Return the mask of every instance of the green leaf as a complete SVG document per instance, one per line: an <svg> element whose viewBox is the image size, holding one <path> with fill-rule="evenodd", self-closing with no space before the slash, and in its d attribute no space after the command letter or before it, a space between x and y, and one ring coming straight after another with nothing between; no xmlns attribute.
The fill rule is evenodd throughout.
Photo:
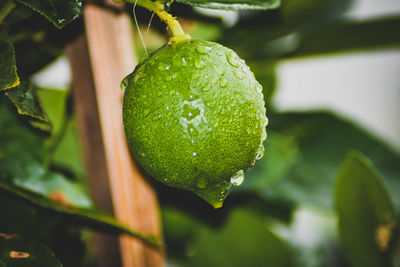
<svg viewBox="0 0 400 267"><path fill-rule="evenodd" d="M178 2L195 6L199 6L205 8L215 9L232 10L257 10L274 9L280 7L280 0L210 0L175 0Z"/></svg>
<svg viewBox="0 0 400 267"><path fill-rule="evenodd" d="M148 235L137 232L122 224L112 217L100 211L93 209L79 208L66 201L61 193L57 195L53 195L51 199L10 184L3 181L11 179L11 177L6 177L0 173L0 192L10 195L12 197L16 198L37 208L43 209L56 215L61 216L70 221L77 222L81 225L91 227L95 229L118 234L127 234L139 239L156 248L161 248L161 243L154 235Z"/></svg>
<svg viewBox="0 0 400 267"><path fill-rule="evenodd" d="M28 6L39 13L44 16L50 21L58 28L62 28L62 27L78 18L81 14L82 4L81 0L44 0L40 1L30 0L17 0L21 3Z"/></svg>
<svg viewBox="0 0 400 267"><path fill-rule="evenodd" d="M0 233L0 266L16 266L49 267L62 266L53 253L45 246L37 243L33 241L27 240L20 237L5 233Z"/></svg>
<svg viewBox="0 0 400 267"><path fill-rule="evenodd" d="M400 206L400 164L400 156L387 146L364 130L356 126L350 122L325 112L269 114L270 123L267 127L267 132L272 133L271 140L266 142L265 159L261 159L249 172L245 173L245 180L242 186L244 190L248 190L270 200L285 201L296 203L311 204L318 207L333 208L331 195L335 179L335 175L339 170L342 161L351 150L359 150L373 160L377 167L383 175L396 204ZM269 158L274 158L273 163L269 164Z"/></svg>
<svg viewBox="0 0 400 267"><path fill-rule="evenodd" d="M233 210L228 219L224 224L218 227L211 227L201 224L197 221L189 217L184 213L171 209L173 210L164 210L165 231L168 238L186 242L187 246L183 246L180 251L176 251L173 260L177 262L177 266L189 266L193 267L202 266L218 267L223 266L237 267L248 266L294 266L293 257L293 252L284 241L280 239L267 228L267 225L263 219L247 211L240 209Z"/></svg>
<svg viewBox="0 0 400 267"><path fill-rule="evenodd" d="M390 18L382 18L369 21L346 21L333 24L302 34L298 49L292 54L287 55L291 57L317 55L327 53L352 51L362 49L370 49L400 47L400 17L392 17Z"/></svg>
<svg viewBox="0 0 400 267"><path fill-rule="evenodd" d="M380 177L368 159L360 153L352 152L343 164L339 173L335 190L335 204L339 219L339 229L341 241L345 251L353 266L358 267L375 267L390 266L388 256L386 252L392 237L392 232L394 225L394 208L389 195Z"/></svg>
<svg viewBox="0 0 400 267"><path fill-rule="evenodd" d="M7 91L7 95L16 107L19 114L28 116L33 119L30 120L31 125L45 131L50 132L52 129L52 124L42 107L38 98L35 91L32 86L25 82L18 86L12 89Z"/></svg>
<svg viewBox="0 0 400 267"><path fill-rule="evenodd" d="M14 49L12 44L8 42L0 40L0 91L8 89L16 86L20 83L19 78L17 74L17 70L16 66Z"/></svg>

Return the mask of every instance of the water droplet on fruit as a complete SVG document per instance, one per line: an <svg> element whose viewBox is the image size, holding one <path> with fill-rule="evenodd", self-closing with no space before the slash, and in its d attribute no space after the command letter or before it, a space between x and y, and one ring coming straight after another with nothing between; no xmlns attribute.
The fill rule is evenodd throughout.
<svg viewBox="0 0 400 267"><path fill-rule="evenodd" d="M198 136L198 132L194 127L190 127L189 130L189 135L193 137L194 137ZM194 143L193 139L192 142L193 143Z"/></svg>
<svg viewBox="0 0 400 267"><path fill-rule="evenodd" d="M207 179L203 177L199 177L197 182L196 185L199 189L202 189L206 188L206 187L208 183Z"/></svg>
<svg viewBox="0 0 400 267"><path fill-rule="evenodd" d="M265 149L263 145L261 144L257 152L256 160L257 160L261 159L264 155L264 153Z"/></svg>
<svg viewBox="0 0 400 267"><path fill-rule="evenodd" d="M194 156L197 156L197 154L198 153L194 152L193 151L192 156L196 157Z"/></svg>
<svg viewBox="0 0 400 267"><path fill-rule="evenodd" d="M262 91L262 86L259 84L257 84L256 87L256 91L259 93L263 92Z"/></svg>
<svg viewBox="0 0 400 267"><path fill-rule="evenodd" d="M162 116L162 114L157 114L159 115L154 115L153 118L153 120L157 120L161 118Z"/></svg>
<svg viewBox="0 0 400 267"><path fill-rule="evenodd" d="M202 91L206 92L210 90L211 88L212 87L208 84L202 88Z"/></svg>
<svg viewBox="0 0 400 267"><path fill-rule="evenodd" d="M246 128L247 135L248 133L250 135L252 133L252 129L250 128Z"/></svg>
<svg viewBox="0 0 400 267"><path fill-rule="evenodd" d="M237 57L232 54L227 54L226 57L229 64L234 67L237 68L240 66L239 62L237 58Z"/></svg>
<svg viewBox="0 0 400 267"><path fill-rule="evenodd" d="M120 87L122 91L125 91L128 85L128 77L125 77L122 81L120 85Z"/></svg>
<svg viewBox="0 0 400 267"><path fill-rule="evenodd" d="M228 83L226 79L222 78L220 80L220 86L224 88L227 87Z"/></svg>
<svg viewBox="0 0 400 267"><path fill-rule="evenodd" d="M211 46L199 46L196 48L197 52L199 52L201 54L206 54L213 49L212 48Z"/></svg>
<svg viewBox="0 0 400 267"><path fill-rule="evenodd" d="M244 172L245 171L241 170L236 173L230 178L230 183L234 186L239 186L243 183L244 179Z"/></svg>
<svg viewBox="0 0 400 267"><path fill-rule="evenodd" d="M195 60L194 64L196 68L201 69L203 69L205 67L205 63L203 61L199 60Z"/></svg>
<svg viewBox="0 0 400 267"><path fill-rule="evenodd" d="M236 77L241 80L245 79L244 78L242 71L241 72L238 68L234 73L235 77Z"/></svg>
<svg viewBox="0 0 400 267"><path fill-rule="evenodd" d="M223 67L220 66L215 64L212 64L212 66L216 72L220 75L223 75L225 73L225 69L224 71Z"/></svg>

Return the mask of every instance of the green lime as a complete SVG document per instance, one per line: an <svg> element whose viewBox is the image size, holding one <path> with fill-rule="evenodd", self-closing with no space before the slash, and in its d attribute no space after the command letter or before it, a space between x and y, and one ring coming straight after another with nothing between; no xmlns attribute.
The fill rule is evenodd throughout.
<svg viewBox="0 0 400 267"><path fill-rule="evenodd" d="M135 68L134 72L126 77L121 85L125 91L123 107L123 118L127 139L134 156L149 174L161 182L171 186L193 191L216 208L221 207L231 185L240 185L243 180L245 171L255 164L256 160L262 157L264 149L263 142L266 137L265 127L267 123L261 85L255 79L253 74L243 60L239 58L235 52L217 43L195 40L191 40L174 44L168 44L156 51Z"/></svg>

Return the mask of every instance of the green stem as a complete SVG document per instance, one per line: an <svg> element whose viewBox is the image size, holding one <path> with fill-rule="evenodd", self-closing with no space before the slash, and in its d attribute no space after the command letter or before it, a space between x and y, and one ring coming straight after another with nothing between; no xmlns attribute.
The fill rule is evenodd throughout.
<svg viewBox="0 0 400 267"><path fill-rule="evenodd" d="M163 20L168 26L171 29L172 33L172 37L170 38L170 42L175 43L181 42L184 41L192 39L189 35L184 32L181 26L175 17L174 17L170 14L164 9L164 4L158 1L154 2L150 0L137 0L137 5L141 6L155 12L161 20Z"/></svg>
<svg viewBox="0 0 400 267"><path fill-rule="evenodd" d="M15 6L16 4L14 2L10 1L6 1L6 3L2 4L4 5L0 7L0 24L4 19L12 10Z"/></svg>

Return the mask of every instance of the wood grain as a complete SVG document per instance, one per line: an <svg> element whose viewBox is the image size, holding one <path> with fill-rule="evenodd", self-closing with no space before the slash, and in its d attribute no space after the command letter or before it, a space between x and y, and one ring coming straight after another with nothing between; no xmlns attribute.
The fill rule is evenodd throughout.
<svg viewBox="0 0 400 267"><path fill-rule="evenodd" d="M90 125L94 120L98 119L101 136L101 143L95 131L96 125L86 126L88 132L82 136L90 139L90 132L97 141L90 142L84 147L86 151L86 157L102 157L104 165L87 164L91 176L100 171L99 177L105 174L109 183L107 187L100 184L97 189L106 198L111 195L113 211L116 217L134 229L146 233L150 233L161 236L159 212L156 196L153 190L139 170L138 166L132 159L125 138L122 120L122 103L123 93L120 88L121 79L131 72L137 63L133 52L134 48L132 38L131 22L128 16L123 14L118 14L92 4L87 4L84 8L84 15L86 34L93 80L95 89L91 94L95 96L95 100L98 112L85 112L77 110L78 116L89 116L84 121ZM156 267L163 266L163 257L162 253L128 236L120 236L120 242L122 265L126 267ZM71 60L73 66L74 82L74 87L90 86L88 81L91 77L86 78L79 74L86 65L75 61L75 65ZM76 98L80 98L82 93L87 94L88 92L75 87ZM101 144L102 148L94 147L94 143ZM107 208L107 201L99 199ZM101 164L101 159L96 161L96 164ZM69 53L73 58L74 51Z"/></svg>

